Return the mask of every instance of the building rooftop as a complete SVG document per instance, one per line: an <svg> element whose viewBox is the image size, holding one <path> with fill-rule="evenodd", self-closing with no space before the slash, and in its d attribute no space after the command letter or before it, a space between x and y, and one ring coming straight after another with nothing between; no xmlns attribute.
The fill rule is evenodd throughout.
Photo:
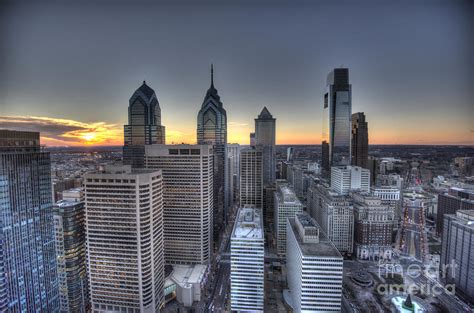
<svg viewBox="0 0 474 313"><path fill-rule="evenodd" d="M294 191L287 185L279 185L278 188L279 192L277 193L279 202L282 203L292 203L301 205L300 201L297 197Z"/></svg>
<svg viewBox="0 0 474 313"><path fill-rule="evenodd" d="M179 265L173 266L173 271L171 275L171 279L177 284L181 286L185 286L189 284L200 284L203 279L205 275L206 270L206 266L198 264L196 265Z"/></svg>
<svg viewBox="0 0 474 313"><path fill-rule="evenodd" d="M300 248L304 256L315 256L322 257L341 258L342 261L342 256L332 242L328 239L326 235L320 228L320 227L314 219L308 217L307 218L302 218L304 223L308 226L315 227L319 229L319 243L304 243L300 235L297 227L297 223L295 218L289 218L288 221L298 242ZM313 221L308 221L308 218L311 220ZM300 224L302 221L300 218Z"/></svg>
<svg viewBox="0 0 474 313"><path fill-rule="evenodd" d="M232 234L232 238L251 239L263 239L263 226L262 221L261 210L250 206L246 206L239 209Z"/></svg>

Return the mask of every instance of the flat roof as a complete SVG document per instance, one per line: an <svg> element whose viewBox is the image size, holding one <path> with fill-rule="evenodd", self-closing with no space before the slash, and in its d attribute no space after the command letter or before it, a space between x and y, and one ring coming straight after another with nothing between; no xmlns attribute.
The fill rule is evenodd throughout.
<svg viewBox="0 0 474 313"><path fill-rule="evenodd" d="M304 243L298 231L296 223L294 218L289 218L288 220L302 252L306 256L311 256L324 257L337 258L344 259L340 253L335 246L327 237L325 233L320 229L319 233L319 243ZM319 225L315 224L319 227Z"/></svg>
<svg viewBox="0 0 474 313"><path fill-rule="evenodd" d="M239 209L235 223L232 235L233 238L262 239L263 237L263 228L262 221L261 210L253 207L244 207Z"/></svg>
<svg viewBox="0 0 474 313"><path fill-rule="evenodd" d="M201 283L202 280L206 271L206 266L198 264L196 265L179 265L173 266L173 271L171 276L172 280L176 282L176 284L180 285L193 284Z"/></svg>

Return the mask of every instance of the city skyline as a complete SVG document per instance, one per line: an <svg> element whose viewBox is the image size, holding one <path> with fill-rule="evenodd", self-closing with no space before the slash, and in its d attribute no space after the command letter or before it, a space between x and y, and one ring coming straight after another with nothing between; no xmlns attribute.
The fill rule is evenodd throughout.
<svg viewBox="0 0 474 313"><path fill-rule="evenodd" d="M269 7L257 4L242 6L204 3L200 6L189 5L193 13L182 12L181 6L169 5L162 11L150 4L133 6L123 3L110 9L105 5L86 3L82 5L46 3L41 5L31 3L7 4L0 9L4 29L0 84L0 128L41 131L43 145L123 145L123 126L127 120L128 98L144 79L155 90L162 110L162 123L167 125L167 143L196 143L195 117L202 102L202 94L208 89L210 64L215 65L215 81L228 114L228 142L248 144L254 118L266 106L278 120L276 144L321 144L322 105L327 72L342 66L349 68L353 90L353 112L365 112L370 127L369 144L439 144L472 145L474 133L470 123L473 115L472 96L472 46L469 42L469 27L472 23L470 5L468 1L434 1L427 7L418 1L386 4L364 1L357 5L346 3L314 5L302 2L292 7L281 3ZM121 18L126 14L140 18L133 25ZM341 23L332 23L329 17L337 9ZM328 22L334 25L332 31L325 33L324 27ZM88 16L88 25L82 23L81 16ZM101 18L106 9L108 18Z"/></svg>

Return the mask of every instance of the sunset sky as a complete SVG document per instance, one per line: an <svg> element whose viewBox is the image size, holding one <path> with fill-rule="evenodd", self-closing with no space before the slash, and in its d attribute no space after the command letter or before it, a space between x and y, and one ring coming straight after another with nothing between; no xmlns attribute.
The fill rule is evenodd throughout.
<svg viewBox="0 0 474 313"><path fill-rule="evenodd" d="M277 144L320 144L322 102L327 73L335 67L348 66L353 93L353 112L365 111L369 125L370 144L474 144L474 18L472 1L356 1L285 1L229 2L223 3L202 1L199 5L186 1L154 5L147 1L116 1L103 0L100 5L87 1L74 4L70 1L11 1L0 4L0 128L41 131L43 145L123 145L123 125L127 123L128 99L144 80L155 90L161 107L168 143L194 143L196 139L196 117L209 84L209 65L214 62L215 82L228 116L228 142L247 144L257 116L265 105L277 120Z"/></svg>

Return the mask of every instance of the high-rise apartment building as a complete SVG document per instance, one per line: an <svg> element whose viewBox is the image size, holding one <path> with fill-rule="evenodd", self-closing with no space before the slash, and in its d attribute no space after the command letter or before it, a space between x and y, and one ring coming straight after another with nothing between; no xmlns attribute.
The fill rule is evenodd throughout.
<svg viewBox="0 0 474 313"><path fill-rule="evenodd" d="M226 220L227 209L229 201L228 198L229 193L228 186L227 145L227 119L226 112L217 90L214 86L213 73L213 68L211 64L211 84L205 96L200 110L197 117L197 143L201 145L212 145L214 154L214 163L213 167L214 173L213 183L214 209L214 234L216 237L221 228L222 222Z"/></svg>
<svg viewBox="0 0 474 313"><path fill-rule="evenodd" d="M370 171L366 169L356 166L347 166L343 167L331 167L331 189L342 195L346 195L353 191L370 192Z"/></svg>
<svg viewBox="0 0 474 313"><path fill-rule="evenodd" d="M343 273L343 258L332 242L326 236L314 219L305 214L299 214L294 217L287 219L287 278L289 290L289 296L291 297L293 306L292 312L340 312L341 308Z"/></svg>
<svg viewBox="0 0 474 313"><path fill-rule="evenodd" d="M252 205L258 208L263 208L263 153L261 147L257 146L249 147L241 150L240 155L240 206Z"/></svg>
<svg viewBox="0 0 474 313"><path fill-rule="evenodd" d="M287 234L287 225L286 221L288 218L292 218L299 214L303 212L303 208L302 204L288 184L283 184L278 184L274 202L275 207L274 212L274 216L275 220L274 224L277 243L277 253L283 256L286 254L287 242L286 244Z"/></svg>
<svg viewBox="0 0 474 313"><path fill-rule="evenodd" d="M212 234L213 228L213 151L211 145L182 145L155 145L147 146L145 154L146 167L152 169L161 169L163 177L164 217L164 246L165 260L167 264L179 265L210 264L213 242Z"/></svg>
<svg viewBox="0 0 474 313"><path fill-rule="evenodd" d="M87 174L84 179L86 206L86 230L88 250L89 284L92 312L159 312L164 302L163 294L164 282L163 229L163 202L162 175L160 170L134 169L129 166L108 166L104 172Z"/></svg>
<svg viewBox="0 0 474 313"><path fill-rule="evenodd" d="M39 133L4 130L0 130L0 264L0 312L59 312L59 293L58 286L55 249L50 157L49 153L43 151L40 147Z"/></svg>
<svg viewBox="0 0 474 313"><path fill-rule="evenodd" d="M329 186L323 183L315 184L309 188L308 197L312 201L308 201L308 210L312 216L317 222L328 237L342 254L352 255L354 239L354 211L352 198L347 195L340 194L331 190Z"/></svg>
<svg viewBox="0 0 474 313"><path fill-rule="evenodd" d="M329 173L330 167L334 166L349 165L351 161L351 125L352 103L351 86L349 83L349 70L346 68L337 68L328 74L326 92L324 95L323 114L322 149L322 164L324 169Z"/></svg>
<svg viewBox="0 0 474 313"><path fill-rule="evenodd" d="M445 214L455 214L459 210L474 210L474 191L455 187L453 187L447 192L443 192L438 195L438 205L436 221L436 232L441 235L443 228L443 222Z"/></svg>
<svg viewBox="0 0 474 313"><path fill-rule="evenodd" d="M446 284L454 284L456 293L460 294L470 302L474 302L474 248L473 244L474 240L474 210L459 210L454 214L448 214L444 215L444 219L442 235L442 248L440 262L440 275Z"/></svg>
<svg viewBox="0 0 474 313"><path fill-rule="evenodd" d="M263 222L261 210L250 206L245 206L239 209L231 236L231 262L230 285L231 310L239 312L263 312L264 308L264 237Z"/></svg>
<svg viewBox="0 0 474 313"><path fill-rule="evenodd" d="M124 125L124 137L123 158L124 164L128 164L135 168L140 168L144 166L144 146L152 144L165 144L165 127L161 125L161 109L154 90L147 85L144 80L143 83L133 94L129 100L128 115L128 125Z"/></svg>
<svg viewBox="0 0 474 313"><path fill-rule="evenodd" d="M368 168L368 126L364 112L358 112L353 114L352 115L351 143L351 154L352 159L351 164L357 166L364 168Z"/></svg>
<svg viewBox="0 0 474 313"><path fill-rule="evenodd" d="M354 246L355 252L358 259L368 260L391 259L393 253L392 246L392 238L395 221L395 207L388 205L384 205L381 198L369 194L357 193L353 193L352 197L354 201Z"/></svg>
<svg viewBox="0 0 474 313"><path fill-rule="evenodd" d="M275 182L276 174L276 152L275 148L276 136L276 120L271 114L265 106L256 120L255 118L255 131L256 145L262 146L263 158L263 182L264 186L270 185Z"/></svg>
<svg viewBox="0 0 474 313"><path fill-rule="evenodd" d="M54 218L57 264L60 304L60 313L67 313L72 312L83 313L89 312L90 307L87 270L86 253L85 206L82 198L69 198L65 200L63 195L63 199L54 205ZM80 195L80 192L75 193L71 190L62 192L67 196Z"/></svg>

